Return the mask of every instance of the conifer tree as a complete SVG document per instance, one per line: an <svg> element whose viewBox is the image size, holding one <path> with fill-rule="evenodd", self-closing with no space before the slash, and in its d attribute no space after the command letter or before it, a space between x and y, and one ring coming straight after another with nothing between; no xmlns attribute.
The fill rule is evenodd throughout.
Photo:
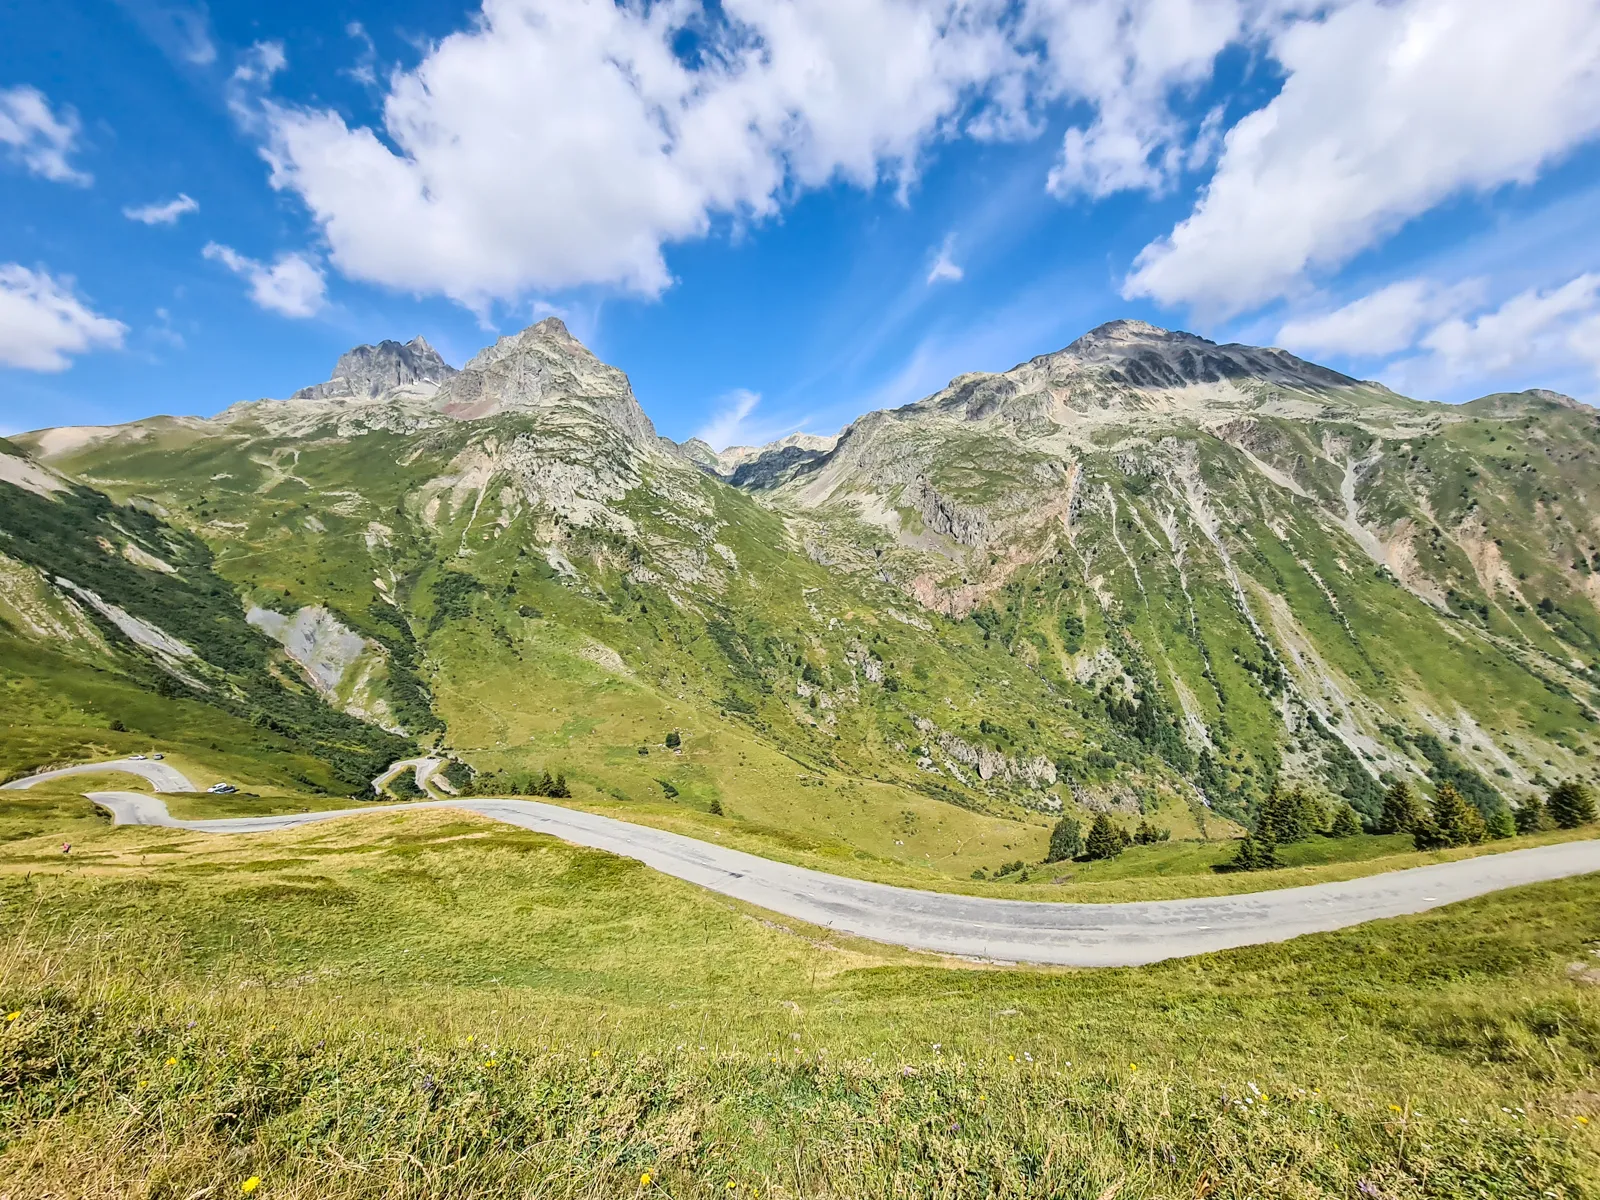
<svg viewBox="0 0 1600 1200"><path fill-rule="evenodd" d="M1120 854L1125 844L1126 834L1111 821L1108 815L1102 812L1097 814L1086 841L1086 854L1088 858L1097 860L1113 858Z"/></svg>
<svg viewBox="0 0 1600 1200"><path fill-rule="evenodd" d="M1225 871L1249 871L1275 868L1279 864L1276 854L1276 847L1271 839L1247 833L1240 841L1232 859L1222 864L1218 869Z"/></svg>
<svg viewBox="0 0 1600 1200"><path fill-rule="evenodd" d="M1378 832L1387 834L1415 832L1420 822L1425 819L1425 815L1406 780L1398 780L1388 790L1384 798L1382 811L1378 823Z"/></svg>
<svg viewBox="0 0 1600 1200"><path fill-rule="evenodd" d="M1509 838L1517 833L1514 816L1508 807L1503 804L1494 809L1485 820L1488 837L1498 840Z"/></svg>
<svg viewBox="0 0 1600 1200"><path fill-rule="evenodd" d="M1081 825L1076 819L1068 816L1062 816L1052 830L1046 862L1055 862L1072 859L1082 852L1083 848Z"/></svg>
<svg viewBox="0 0 1600 1200"><path fill-rule="evenodd" d="M1440 784L1434 801L1431 822L1443 844L1452 847L1476 844L1484 840L1487 835L1484 819L1475 807L1466 801L1451 783Z"/></svg>
<svg viewBox="0 0 1600 1200"><path fill-rule="evenodd" d="M1572 830L1596 820L1596 806L1593 796L1586 785L1576 780L1567 780L1552 790L1545 804L1552 822L1559 828Z"/></svg>
<svg viewBox="0 0 1600 1200"><path fill-rule="evenodd" d="M1340 839L1355 836L1362 832L1361 822L1353 807L1348 804L1344 804L1337 810L1329 832L1331 837Z"/></svg>
<svg viewBox="0 0 1600 1200"><path fill-rule="evenodd" d="M1550 821L1543 799L1533 797L1524 800L1514 813L1515 828L1519 834L1530 834L1538 832L1549 827Z"/></svg>

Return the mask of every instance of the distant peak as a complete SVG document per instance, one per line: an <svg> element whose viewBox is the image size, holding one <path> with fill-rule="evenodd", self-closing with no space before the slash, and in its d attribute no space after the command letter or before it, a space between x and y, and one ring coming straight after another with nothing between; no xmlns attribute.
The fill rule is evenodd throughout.
<svg viewBox="0 0 1600 1200"><path fill-rule="evenodd" d="M340 355L329 381L295 392L294 399L376 398L398 387L417 382L441 383L456 372L420 335L405 344L386 338L375 345L364 343Z"/></svg>

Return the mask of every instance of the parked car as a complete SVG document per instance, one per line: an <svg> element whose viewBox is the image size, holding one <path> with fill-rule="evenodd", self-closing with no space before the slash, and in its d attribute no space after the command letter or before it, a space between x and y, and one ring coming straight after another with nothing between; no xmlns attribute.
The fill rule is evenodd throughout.
<svg viewBox="0 0 1600 1200"><path fill-rule="evenodd" d="M133 761L142 761L148 757L143 754L134 754L128 757Z"/></svg>
<svg viewBox="0 0 1600 1200"><path fill-rule="evenodd" d="M209 793L216 794L231 794L236 793L238 789L234 786L225 782L220 782L207 789Z"/></svg>
<svg viewBox="0 0 1600 1200"><path fill-rule="evenodd" d="M150 756L154 760L164 760L164 754L160 753L155 753Z"/></svg>

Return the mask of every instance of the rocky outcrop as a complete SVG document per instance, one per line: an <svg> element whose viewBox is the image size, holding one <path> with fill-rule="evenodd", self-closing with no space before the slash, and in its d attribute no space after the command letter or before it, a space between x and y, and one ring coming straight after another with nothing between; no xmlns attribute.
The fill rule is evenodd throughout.
<svg viewBox="0 0 1600 1200"><path fill-rule="evenodd" d="M975 745L943 730L927 718L915 717L912 724L949 760L971 769L983 782L996 781L1042 790L1057 783L1057 772L1053 763L1044 756L1008 756L991 747Z"/></svg>
<svg viewBox="0 0 1600 1200"><path fill-rule="evenodd" d="M418 383L443 383L457 372L420 335L405 344L386 339L375 345L360 345L341 355L329 381L295 391L293 398L299 400L349 399L356 400L375 399L402 386Z"/></svg>

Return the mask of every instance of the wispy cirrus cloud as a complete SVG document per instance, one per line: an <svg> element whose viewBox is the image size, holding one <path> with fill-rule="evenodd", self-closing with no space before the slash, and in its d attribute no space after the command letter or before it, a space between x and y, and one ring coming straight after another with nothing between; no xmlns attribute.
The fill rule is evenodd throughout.
<svg viewBox="0 0 1600 1200"><path fill-rule="evenodd" d="M0 91L0 145L5 147L9 155L31 173L51 181L86 186L92 182L92 176L73 167L67 159L76 151L81 123L75 111L66 105L55 110L39 89L25 84Z"/></svg>
<svg viewBox="0 0 1600 1200"><path fill-rule="evenodd" d="M185 193L181 193L173 199L163 202L155 202L142 206L132 206L123 208L123 215L129 219L148 225L174 225L182 216L199 210L199 203Z"/></svg>

